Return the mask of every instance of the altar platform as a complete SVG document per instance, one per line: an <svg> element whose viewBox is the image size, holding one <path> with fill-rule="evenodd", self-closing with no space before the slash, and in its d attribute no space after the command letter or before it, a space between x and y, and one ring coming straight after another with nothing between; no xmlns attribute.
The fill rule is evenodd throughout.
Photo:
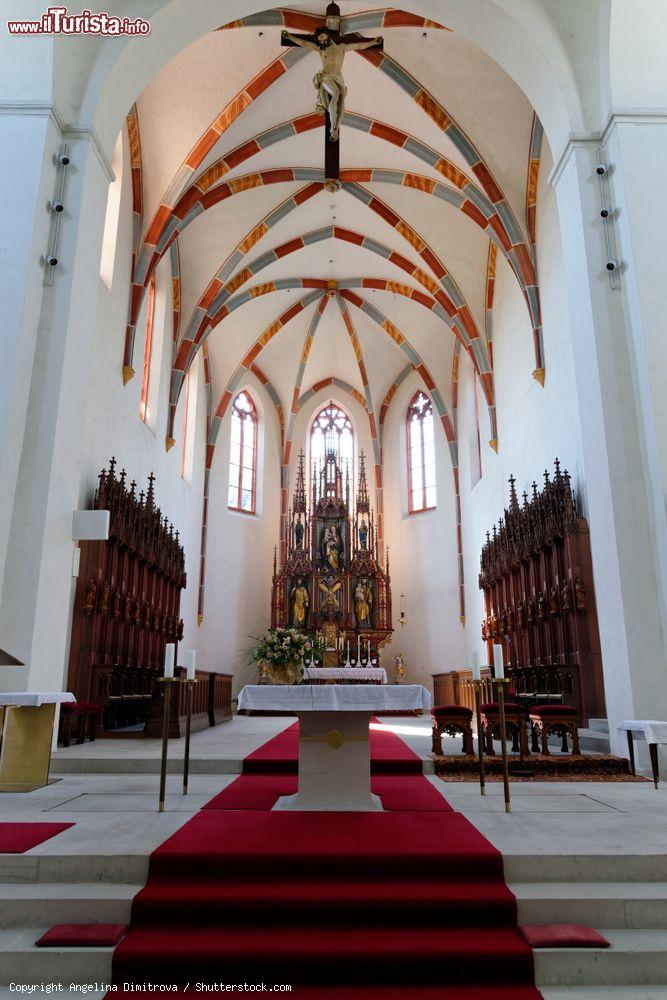
<svg viewBox="0 0 667 1000"><path fill-rule="evenodd" d="M664 834L667 823L667 786L655 791L652 784L560 783L512 784L513 814L505 815L501 784L490 784L484 799L475 784L448 783L430 774L431 785L503 852L506 877L518 901L520 921L534 923L565 922L589 924L601 930L613 945L608 951L536 951L537 984L546 1000L665 1000L667 996L667 851ZM66 953L34 949L35 938L51 924L67 920L128 922L131 899L145 880L150 853L238 775L244 757L293 724L293 719L238 717L230 724L192 736L193 759L215 770L192 773L188 797L181 795L180 773L168 777L166 812L156 811L159 741L112 741L58 751L55 766L64 780L31 793L3 796L3 821L75 823L71 828L22 855L0 855L0 990L23 972L52 978L54 965L67 961L69 981L109 982L110 949L71 949ZM430 738L428 719L407 717L376 724L396 734L424 758L428 757ZM91 762L93 752L107 773L65 773L61 768L66 759ZM139 770L128 774L128 755L140 755ZM177 767L183 741L177 741L169 748ZM445 749L458 753L460 740L445 740Z"/></svg>

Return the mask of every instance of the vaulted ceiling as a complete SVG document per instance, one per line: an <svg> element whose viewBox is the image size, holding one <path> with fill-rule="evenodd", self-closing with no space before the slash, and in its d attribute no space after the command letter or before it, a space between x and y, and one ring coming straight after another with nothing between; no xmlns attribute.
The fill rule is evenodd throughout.
<svg viewBox="0 0 667 1000"><path fill-rule="evenodd" d="M341 189L332 192L324 185L324 121L314 113L315 95L312 79L320 64L317 53L281 46L281 28L309 32L323 20L324 4L307 1L296 10L275 9L230 24L192 44L166 66L141 95L129 118L134 184L135 242L131 312L124 360L126 373L135 364L134 329L145 287L162 255L170 258L177 293L172 415L183 377L197 351L206 348L211 397L210 446L231 394L251 365L264 380L286 419L312 385L334 378L363 396L376 422L395 382L411 366L438 389L436 404L446 420L455 408L452 376L454 351L467 350L479 372L493 419L492 353L486 333L490 258L505 257L524 295L535 338L536 370L541 368L539 300L534 271L534 184L541 132L528 101L511 79L477 47L443 27L392 9L366 7L342 0L343 30L384 36L384 53L347 53L343 70L349 93L340 138Z"/></svg>

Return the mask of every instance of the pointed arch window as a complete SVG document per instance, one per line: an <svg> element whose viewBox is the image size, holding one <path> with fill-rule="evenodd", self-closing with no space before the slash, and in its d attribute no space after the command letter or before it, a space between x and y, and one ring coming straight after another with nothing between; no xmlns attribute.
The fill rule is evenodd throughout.
<svg viewBox="0 0 667 1000"><path fill-rule="evenodd" d="M434 422L433 410L431 401L425 393L418 391L411 400L407 412L408 499L410 514L436 508L436 488Z"/></svg>
<svg viewBox="0 0 667 1000"><path fill-rule="evenodd" d="M235 398L232 405L231 426L230 463L228 496L228 509L254 514L256 510L256 472L257 450L257 412L251 397L246 391L242 391Z"/></svg>
<svg viewBox="0 0 667 1000"><path fill-rule="evenodd" d="M345 412L334 403L330 402L315 416L311 430L310 442L311 480L314 468L321 469L324 465L326 456L330 451L335 454L338 466L343 471L349 468L350 474L353 478L354 462L354 435L351 421Z"/></svg>
<svg viewBox="0 0 667 1000"><path fill-rule="evenodd" d="M150 282L147 305L146 324L146 331L140 402L140 417L144 423L148 422L150 415L148 407L153 345L154 321L156 286L156 278L154 273Z"/></svg>

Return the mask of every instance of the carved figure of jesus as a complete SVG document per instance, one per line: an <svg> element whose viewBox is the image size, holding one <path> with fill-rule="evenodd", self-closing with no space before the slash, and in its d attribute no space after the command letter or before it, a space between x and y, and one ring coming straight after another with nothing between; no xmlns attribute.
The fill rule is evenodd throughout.
<svg viewBox="0 0 667 1000"><path fill-rule="evenodd" d="M322 68L312 79L317 92L316 110L323 115L328 111L330 122L330 137L333 142L338 141L340 121L342 117L347 90L342 73L344 57L347 51L359 51L376 46L382 39L378 38L347 42L335 42L328 28L321 28L316 35L316 41L284 31L283 36L296 45L310 49L319 53L322 63Z"/></svg>

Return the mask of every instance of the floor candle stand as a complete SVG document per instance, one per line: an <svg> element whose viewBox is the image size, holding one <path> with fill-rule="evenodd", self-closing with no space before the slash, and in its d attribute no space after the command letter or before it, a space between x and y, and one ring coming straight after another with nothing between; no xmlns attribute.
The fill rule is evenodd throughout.
<svg viewBox="0 0 667 1000"><path fill-rule="evenodd" d="M481 691L483 683L482 679L472 680L474 690L474 694L476 718L478 746L479 770L480 795L485 795L484 748L484 743L481 719Z"/></svg>
<svg viewBox="0 0 667 1000"><path fill-rule="evenodd" d="M507 747L507 740L505 710L505 685L509 683L509 678L502 677L493 679L493 684L497 685L497 690L499 713L499 721L502 759L505 811L511 813L511 807L509 781L509 773Z"/></svg>
<svg viewBox="0 0 667 1000"><path fill-rule="evenodd" d="M189 763L192 709L194 690L194 686L198 683L197 679L186 679L186 719L185 742L184 755L183 778L183 795L187 795L188 791Z"/></svg>
<svg viewBox="0 0 667 1000"><path fill-rule="evenodd" d="M174 677L160 677L159 681L165 684L163 704L163 727L159 802L159 811L163 813L165 802L167 764L170 718L171 713L170 710L172 685L180 683L180 678Z"/></svg>

